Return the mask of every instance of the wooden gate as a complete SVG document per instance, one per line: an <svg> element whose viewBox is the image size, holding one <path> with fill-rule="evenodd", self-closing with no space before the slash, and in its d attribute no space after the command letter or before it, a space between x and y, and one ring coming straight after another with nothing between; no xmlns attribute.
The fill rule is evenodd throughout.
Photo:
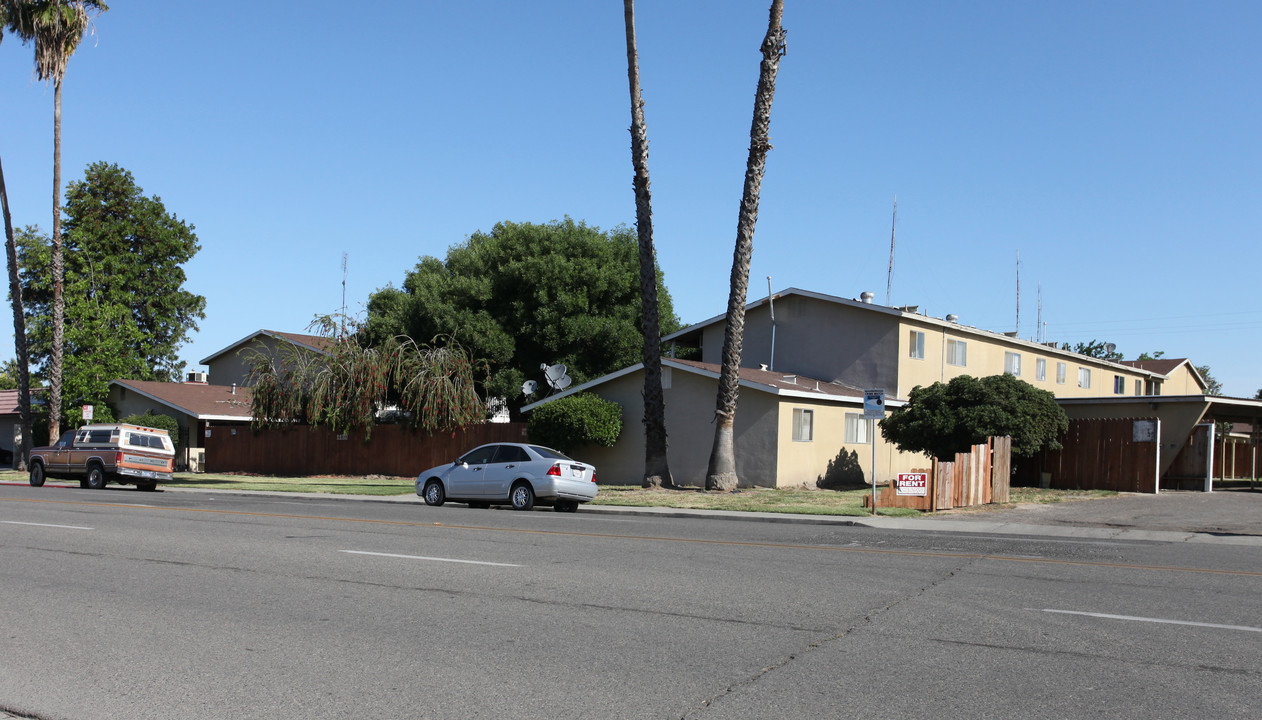
<svg viewBox="0 0 1262 720"><path fill-rule="evenodd" d="M994 503L1005 503L1009 501L1011 465L1011 437L991 437L988 442L972 446L968 453L958 453L952 463L934 460L931 468L912 471L928 473L929 486L926 496L898 495L894 486L881 488L877 501L879 507L897 507L932 511ZM870 498L865 498L865 506L870 507Z"/></svg>

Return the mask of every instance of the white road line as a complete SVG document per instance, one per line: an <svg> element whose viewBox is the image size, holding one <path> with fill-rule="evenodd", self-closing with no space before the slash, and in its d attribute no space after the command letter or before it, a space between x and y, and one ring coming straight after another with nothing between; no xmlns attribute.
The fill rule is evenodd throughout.
<svg viewBox="0 0 1262 720"><path fill-rule="evenodd" d="M1086 616L1109 619L1182 625L1254 632L1262 632L1262 628L1257 627L1220 624L1166 619L1141 617L1099 613L1049 609L1042 609L1043 612Z"/></svg>
<svg viewBox="0 0 1262 720"><path fill-rule="evenodd" d="M35 523L12 521L0 521L0 523L19 525L43 527L82 530L92 530L95 528L87 527L62 525Z"/></svg>
<svg viewBox="0 0 1262 720"><path fill-rule="evenodd" d="M521 565L447 558L384 553L350 550L341 550L343 553L384 557L433 561L503 567L522 567Z"/></svg>

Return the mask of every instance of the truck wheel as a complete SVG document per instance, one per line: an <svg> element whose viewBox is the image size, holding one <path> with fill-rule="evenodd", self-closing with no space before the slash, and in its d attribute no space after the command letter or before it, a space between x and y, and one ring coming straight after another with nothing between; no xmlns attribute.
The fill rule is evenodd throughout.
<svg viewBox="0 0 1262 720"><path fill-rule="evenodd" d="M138 481L136 484L137 490L145 492L151 492L156 491L156 481Z"/></svg>
<svg viewBox="0 0 1262 720"><path fill-rule="evenodd" d="M36 487L40 487L44 485L45 479L45 475L43 465L40 463L33 463L30 468L29 481L31 486Z"/></svg>
<svg viewBox="0 0 1262 720"><path fill-rule="evenodd" d="M106 485L106 477L103 468L98 465L94 465L89 468L87 478L85 482L87 488L92 489L104 489Z"/></svg>

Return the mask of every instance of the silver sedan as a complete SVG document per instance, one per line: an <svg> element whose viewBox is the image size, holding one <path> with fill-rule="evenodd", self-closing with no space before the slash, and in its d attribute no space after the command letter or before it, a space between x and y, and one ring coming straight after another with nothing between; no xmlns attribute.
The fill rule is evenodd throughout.
<svg viewBox="0 0 1262 720"><path fill-rule="evenodd" d="M591 501L598 493L594 466L574 460L555 450L538 445L518 443L494 443L477 447L451 463L428 469L418 475L415 485L417 494L430 506L441 506L448 500L467 503L472 507L488 507L492 504L510 504L516 510L531 510L536 504L552 505L557 512L575 512L579 504Z"/></svg>

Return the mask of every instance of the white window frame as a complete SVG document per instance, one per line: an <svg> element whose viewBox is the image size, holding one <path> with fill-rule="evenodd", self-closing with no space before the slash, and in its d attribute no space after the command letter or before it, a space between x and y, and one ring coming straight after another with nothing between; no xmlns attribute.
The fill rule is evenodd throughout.
<svg viewBox="0 0 1262 720"><path fill-rule="evenodd" d="M868 430L869 426L869 421L863 417L863 413L845 413L845 430L844 443L850 445L865 445L870 444L870 439Z"/></svg>
<svg viewBox="0 0 1262 720"><path fill-rule="evenodd" d="M1067 371L1067 364L1063 362L1056 362L1056 383L1062 385L1066 383Z"/></svg>
<svg viewBox="0 0 1262 720"><path fill-rule="evenodd" d="M794 408L792 413L793 431L793 442L813 442L813 410L802 408Z"/></svg>
<svg viewBox="0 0 1262 720"><path fill-rule="evenodd" d="M1046 359L1042 358L1038 358L1036 361L1036 372L1035 376L1037 381L1046 381Z"/></svg>
<svg viewBox="0 0 1262 720"><path fill-rule="evenodd" d="M967 367L967 341L948 338L946 342L946 363L954 366L963 367Z"/></svg>
<svg viewBox="0 0 1262 720"><path fill-rule="evenodd" d="M1125 377L1120 375L1115 375L1114 386L1114 394L1121 395L1125 394Z"/></svg>
<svg viewBox="0 0 1262 720"><path fill-rule="evenodd" d="M1143 396L1143 381L1140 379L1134 379L1135 395L1138 396Z"/></svg>
<svg viewBox="0 0 1262 720"><path fill-rule="evenodd" d="M1091 385L1091 372L1090 368L1080 367L1078 371L1078 388L1090 389Z"/></svg>
<svg viewBox="0 0 1262 720"><path fill-rule="evenodd" d="M925 359L925 336L924 332L911 330L909 337L909 358L914 359Z"/></svg>
<svg viewBox="0 0 1262 720"><path fill-rule="evenodd" d="M1019 377L1021 374L1021 357L1020 353L1005 351L1004 364L1004 373Z"/></svg>

